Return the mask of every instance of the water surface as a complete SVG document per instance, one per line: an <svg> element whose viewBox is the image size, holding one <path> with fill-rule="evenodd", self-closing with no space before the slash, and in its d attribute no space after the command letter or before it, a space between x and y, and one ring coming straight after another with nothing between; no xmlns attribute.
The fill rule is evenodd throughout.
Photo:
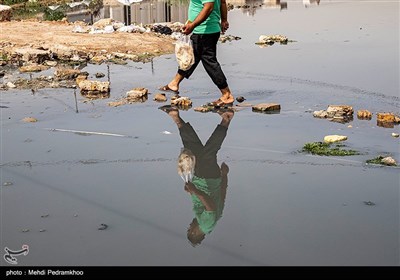
<svg viewBox="0 0 400 280"><path fill-rule="evenodd" d="M365 160L387 153L400 161L399 140L391 136L392 132L399 133L399 126L384 128L377 126L375 117L370 121L354 120L346 125L313 118L310 111L326 109L329 104L346 104L373 112L391 111L399 113L399 3L394 1L322 1L306 8L301 1L287 1L287 9L263 6L250 13L240 8L229 12L231 27L228 34L240 36L241 40L219 45L218 56L234 94L245 96L250 103L276 102L282 105L280 114L257 114L247 108L235 114L218 156L218 163L225 162L231 168L224 211L213 232L198 246L193 249L186 237L186 231L193 217L191 201L176 170L176 162L182 143L176 126L150 97L148 102L112 108L105 105L108 101L120 98L131 88L139 86L147 87L153 93L170 79L177 69L174 55L161 56L146 64L132 63L125 66L110 65L111 98L83 103L84 98L78 95L79 114L75 113L75 101L72 89L44 89L35 93L10 90L1 94L1 112L1 246L19 250L23 244L29 245L29 255L17 258L21 265L360 265L399 265L399 169L364 165ZM320 141L328 134L348 135L347 147L361 151L362 155L343 158L311 156L298 152L306 142ZM181 94L192 98L195 107L218 98L218 91L200 65L194 75L182 83ZM182 118L193 126L204 144L221 119L217 113L203 114L190 110L181 112ZM261 34L283 34L296 41L287 45L275 45L260 49L255 43ZM129 137L87 136L66 132L54 132L53 128L122 134ZM94 77L95 72L107 73L107 64L98 66L90 65L84 69ZM22 123L21 118L32 116L38 119L38 123ZM109 226L105 231L97 230L102 222ZM364 201L374 202L375 206L367 206ZM12 182L13 186L3 186L3 182Z"/></svg>

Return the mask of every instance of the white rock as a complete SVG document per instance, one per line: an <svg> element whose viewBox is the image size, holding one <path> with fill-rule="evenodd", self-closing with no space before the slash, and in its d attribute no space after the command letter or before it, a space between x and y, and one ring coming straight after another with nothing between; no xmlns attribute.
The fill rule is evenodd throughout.
<svg viewBox="0 0 400 280"><path fill-rule="evenodd" d="M395 160L391 157L386 157L384 158L380 161L384 164L391 166L396 166L397 164Z"/></svg>
<svg viewBox="0 0 400 280"><path fill-rule="evenodd" d="M343 141L347 140L347 136L337 135L328 135L324 137L324 142L329 143L337 142L342 141Z"/></svg>
<svg viewBox="0 0 400 280"><path fill-rule="evenodd" d="M392 137L398 138L399 136L399 134L397 133L392 133Z"/></svg>

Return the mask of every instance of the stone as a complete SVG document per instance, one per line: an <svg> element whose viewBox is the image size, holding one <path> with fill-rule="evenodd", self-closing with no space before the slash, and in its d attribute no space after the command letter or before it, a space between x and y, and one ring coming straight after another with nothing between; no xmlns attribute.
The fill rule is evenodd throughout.
<svg viewBox="0 0 400 280"><path fill-rule="evenodd" d="M99 64L103 63L103 62L108 60L108 58L106 56L102 55L95 55L97 56L93 56L91 59L91 63L95 64Z"/></svg>
<svg viewBox="0 0 400 280"><path fill-rule="evenodd" d="M127 100L125 99L121 99L121 100L109 102L108 103L107 102L108 106L113 107L117 107L123 105L128 104Z"/></svg>
<svg viewBox="0 0 400 280"><path fill-rule="evenodd" d="M392 137L398 138L399 136L399 134L397 133L392 133L392 135L391 133Z"/></svg>
<svg viewBox="0 0 400 280"><path fill-rule="evenodd" d="M377 116L377 121L381 122L385 122L394 123L396 119L395 120L395 115L392 113L378 113Z"/></svg>
<svg viewBox="0 0 400 280"><path fill-rule="evenodd" d="M45 70L46 70L50 67L44 65L33 63L35 64L26 65L19 68L19 71L23 73L24 72L39 72Z"/></svg>
<svg viewBox="0 0 400 280"><path fill-rule="evenodd" d="M70 47L64 45L58 44L54 44L56 45L51 45L49 46L49 50L52 54L52 56L57 58L58 60L62 60L66 61L71 60L72 57L74 56L75 50Z"/></svg>
<svg viewBox="0 0 400 280"><path fill-rule="evenodd" d="M325 111L327 110L318 110L320 111L315 111L313 112L313 116L319 118L327 118L328 116L327 112Z"/></svg>
<svg viewBox="0 0 400 280"><path fill-rule="evenodd" d="M382 159L381 162L386 165L391 166L397 166L397 162L391 157L386 157Z"/></svg>
<svg viewBox="0 0 400 280"><path fill-rule="evenodd" d="M265 112L270 111L280 111L281 107L280 104L274 103L262 103L254 106L252 108L253 111Z"/></svg>
<svg viewBox="0 0 400 280"><path fill-rule="evenodd" d="M109 93L110 89L110 84L109 82L93 81L88 80L84 80L79 83L79 87L81 91L81 93L89 92L98 93Z"/></svg>
<svg viewBox="0 0 400 280"><path fill-rule="evenodd" d="M171 105L174 105L184 107L190 107L192 104L192 102L189 97L178 97L180 98L172 99L171 97Z"/></svg>
<svg viewBox="0 0 400 280"><path fill-rule="evenodd" d="M329 143L337 142L342 141L343 141L347 140L347 136L339 135L328 135L324 137L324 142Z"/></svg>
<svg viewBox="0 0 400 280"><path fill-rule="evenodd" d="M353 112L354 112L352 107L347 105L329 105L327 109L327 110L314 111L313 115L314 117L331 119L331 121L343 123L351 121L353 118Z"/></svg>
<svg viewBox="0 0 400 280"><path fill-rule="evenodd" d="M130 54L117 52L113 52L112 54L115 58L124 59L128 59L133 61L137 61L139 60L139 56L134 54Z"/></svg>
<svg viewBox="0 0 400 280"><path fill-rule="evenodd" d="M154 100L159 102L163 102L167 101L167 98L165 94L161 93L157 93L157 95L156 93L153 99Z"/></svg>
<svg viewBox="0 0 400 280"><path fill-rule="evenodd" d="M70 80L74 79L80 75L81 73L82 72L78 69L62 68L57 68L54 73L54 78L57 80Z"/></svg>
<svg viewBox="0 0 400 280"><path fill-rule="evenodd" d="M372 113L367 110L359 110L358 109L357 114L358 119L365 119L370 120L372 117Z"/></svg>
<svg viewBox="0 0 400 280"><path fill-rule="evenodd" d="M196 107L195 106L194 111L198 112L207 113L205 112L210 112L211 110L211 108L209 107Z"/></svg>
<svg viewBox="0 0 400 280"><path fill-rule="evenodd" d="M332 115L332 117L337 116L352 116L354 112L352 107L348 105L329 105L327 109L328 116Z"/></svg>
<svg viewBox="0 0 400 280"><path fill-rule="evenodd" d="M57 61L46 60L44 63L44 65L46 65L50 67L54 67L57 66L58 62L57 64Z"/></svg>
<svg viewBox="0 0 400 280"><path fill-rule="evenodd" d="M12 8L10 6L6 5L0 5L0 22L6 21L10 21L12 17Z"/></svg>
<svg viewBox="0 0 400 280"><path fill-rule="evenodd" d="M80 83L81 82L85 80L87 80L87 76L85 75L78 75L75 80L77 85L78 85L78 88Z"/></svg>
<svg viewBox="0 0 400 280"><path fill-rule="evenodd" d="M20 48L14 49L14 53L19 57L19 59L25 62L28 62L41 63L49 59L50 57L50 52L47 50L38 49L30 47L23 47L25 48Z"/></svg>
<svg viewBox="0 0 400 280"><path fill-rule="evenodd" d="M139 99L143 97L145 97L147 98L148 93L148 89L140 87L139 87L131 90L126 93L126 98L131 99Z"/></svg>

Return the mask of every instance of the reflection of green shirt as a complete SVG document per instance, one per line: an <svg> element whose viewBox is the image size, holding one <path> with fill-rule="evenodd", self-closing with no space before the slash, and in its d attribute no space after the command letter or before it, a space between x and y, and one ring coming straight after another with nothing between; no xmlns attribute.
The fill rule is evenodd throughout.
<svg viewBox="0 0 400 280"><path fill-rule="evenodd" d="M199 190L210 196L214 202L216 206L216 211L206 211L204 206L198 197L194 194L191 195L192 200L193 204L193 210L199 225L199 226L203 233L207 234L211 232L214 228L218 219L222 216L223 207L224 207L223 201L221 201L221 184L222 180L221 178L213 179L206 179L194 176L192 182L198 190Z"/></svg>
<svg viewBox="0 0 400 280"><path fill-rule="evenodd" d="M221 15L220 8L220 0L191 0L189 6L188 18L192 23L203 8L203 4L213 2L214 6L213 10L207 19L194 29L193 34L206 34L217 33L221 31L220 26Z"/></svg>

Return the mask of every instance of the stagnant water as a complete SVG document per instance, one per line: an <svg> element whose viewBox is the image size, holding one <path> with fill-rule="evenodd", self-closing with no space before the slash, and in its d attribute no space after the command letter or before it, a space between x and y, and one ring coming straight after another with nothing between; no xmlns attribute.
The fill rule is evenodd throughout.
<svg viewBox="0 0 400 280"><path fill-rule="evenodd" d="M387 153L400 161L399 138L392 137L391 132L399 133L399 126L385 128L377 126L375 115L371 121L354 119L351 123L342 124L314 118L311 111L326 109L329 104L346 104L373 112L399 112L399 3L395 1L323 1L306 7L302 1L288 1L285 9L263 6L249 12L240 8L229 12L230 34L241 36L241 40L218 45L218 56L234 94L244 96L249 103L275 102L281 104L280 114L258 114L247 108L235 113L218 154L218 163L225 162L229 167L227 192L223 214L210 234L197 247L192 247L185 234L193 218L192 203L177 172L177 158L183 145L177 127L167 114L157 109L161 105L150 98L146 102L113 108L106 106L108 101L120 98L132 87L144 86L156 94L158 87L168 82L177 69L174 55L161 56L146 64L132 63L125 66L110 65L111 99L83 103L84 98L78 95L78 113L76 113L73 89L46 89L35 92L9 90L1 93L1 246L19 251L24 244L29 245L29 255L17 257L19 265L363 265L399 265L399 190L400 180L398 168L366 165L365 160ZM346 147L360 151L361 155L342 158L313 156L298 152L306 142L320 141L328 134L347 135ZM218 91L200 65L194 75L182 83L181 94L191 98L196 107L218 98ZM183 120L191 124L204 144L222 118L216 113L199 113L192 110L180 112ZM297 42L261 48L255 44L261 34L282 34ZM51 129L75 130L119 134L126 137L93 135L56 131ZM90 65L85 68L93 77L96 72L107 73L107 65ZM38 123L22 123L21 119L27 116L37 117ZM106 230L98 230L102 223L109 226Z"/></svg>

